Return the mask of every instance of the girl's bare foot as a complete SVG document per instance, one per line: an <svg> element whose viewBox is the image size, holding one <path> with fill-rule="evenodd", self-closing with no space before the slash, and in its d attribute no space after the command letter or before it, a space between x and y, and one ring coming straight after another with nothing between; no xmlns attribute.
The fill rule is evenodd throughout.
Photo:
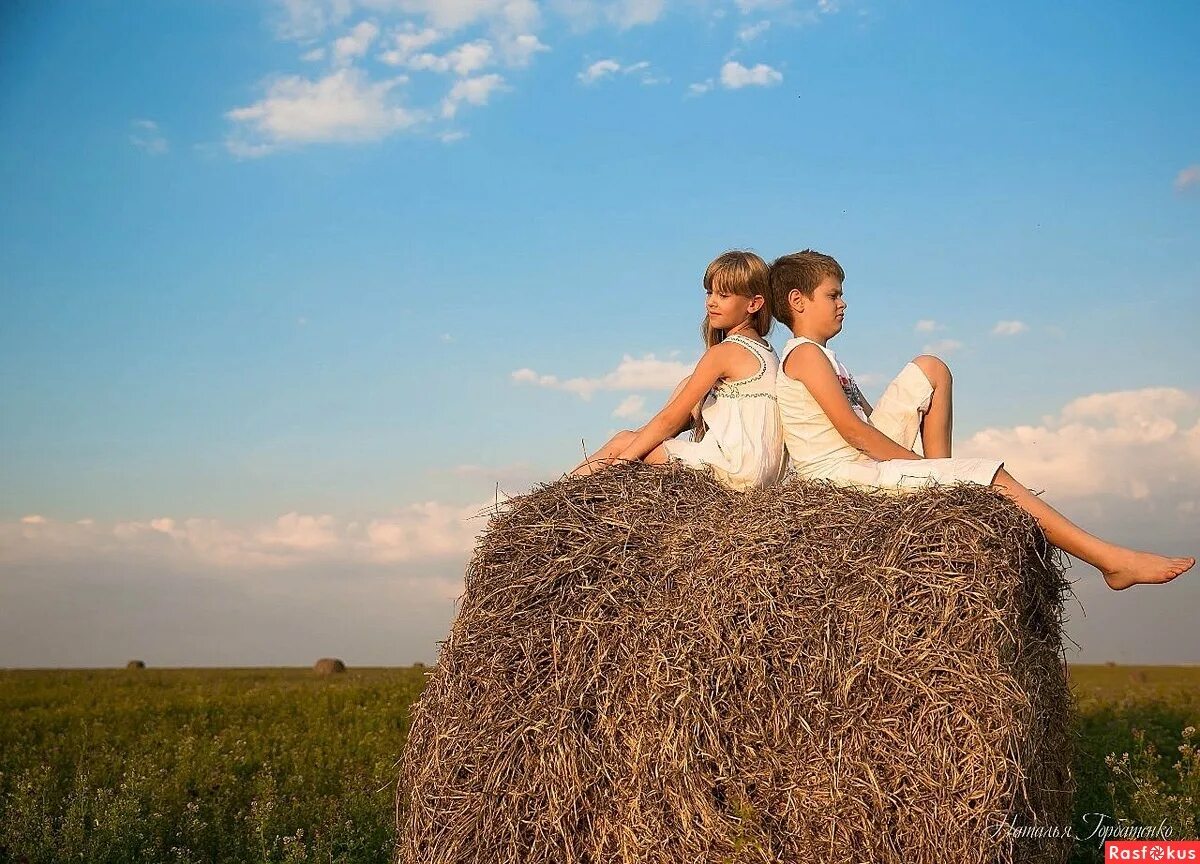
<svg viewBox="0 0 1200 864"><path fill-rule="evenodd" d="M1106 583L1114 590L1123 590L1136 584L1159 584L1168 582L1190 569L1195 563L1195 557L1169 557L1150 553L1124 549L1122 555L1114 561L1114 566L1110 569L1101 567Z"/></svg>

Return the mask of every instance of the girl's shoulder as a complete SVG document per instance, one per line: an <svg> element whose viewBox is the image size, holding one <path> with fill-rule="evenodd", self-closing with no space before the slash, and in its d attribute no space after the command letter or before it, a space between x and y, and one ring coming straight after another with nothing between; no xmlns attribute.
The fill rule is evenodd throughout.
<svg viewBox="0 0 1200 864"><path fill-rule="evenodd" d="M756 339L738 334L734 334L725 338L724 342L734 342L742 345L752 350L763 351L767 352L771 354L775 354L775 350L772 345L764 340L760 341Z"/></svg>

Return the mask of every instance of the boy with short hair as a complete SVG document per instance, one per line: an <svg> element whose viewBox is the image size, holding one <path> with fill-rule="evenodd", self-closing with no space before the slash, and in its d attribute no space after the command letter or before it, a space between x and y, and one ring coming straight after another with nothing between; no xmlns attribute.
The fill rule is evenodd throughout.
<svg viewBox="0 0 1200 864"><path fill-rule="evenodd" d="M875 409L866 401L850 373L826 344L842 330L846 304L843 298L844 269L832 257L809 249L781 257L772 264L769 279L775 317L794 332L781 354L776 393L789 458L798 476L869 488L916 489L934 483L970 482L995 487L1036 518L1052 544L1098 568L1111 588L1119 591L1136 584L1167 583L1194 566L1194 557L1169 557L1128 549L1089 534L1032 493L1005 471L1002 460L951 458L952 378L946 363L932 355L917 356L888 386Z"/></svg>

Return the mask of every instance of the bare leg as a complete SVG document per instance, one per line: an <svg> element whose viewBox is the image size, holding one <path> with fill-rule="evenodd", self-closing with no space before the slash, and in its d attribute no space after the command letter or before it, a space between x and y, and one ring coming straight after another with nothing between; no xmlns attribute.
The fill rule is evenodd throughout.
<svg viewBox="0 0 1200 864"><path fill-rule="evenodd" d="M664 464L668 461L669 457L664 446L661 443L641 459L648 464L660 465Z"/></svg>
<svg viewBox="0 0 1200 864"><path fill-rule="evenodd" d="M920 431L923 450L925 458L949 458L951 454L952 425L953 419L952 396L952 377L949 367L940 359L933 355L920 355L911 361L923 371L933 386L933 392L929 409L922 420Z"/></svg>
<svg viewBox="0 0 1200 864"><path fill-rule="evenodd" d="M1195 563L1194 557L1169 557L1134 550L1105 541L1089 533L1075 524L1023 486L1005 470L1001 468L992 483L1023 509L1035 517L1051 543L1100 570L1110 588L1122 590L1136 584L1159 584L1168 582L1190 569Z"/></svg>

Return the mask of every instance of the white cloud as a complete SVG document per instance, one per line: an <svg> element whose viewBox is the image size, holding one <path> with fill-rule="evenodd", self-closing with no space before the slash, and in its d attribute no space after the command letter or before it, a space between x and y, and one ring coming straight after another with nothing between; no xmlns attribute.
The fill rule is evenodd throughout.
<svg viewBox="0 0 1200 864"><path fill-rule="evenodd" d="M167 152L169 148L168 142L161 132L156 121L145 119L138 119L131 122L133 131L130 135L130 142L138 148L151 155L161 155Z"/></svg>
<svg viewBox="0 0 1200 864"><path fill-rule="evenodd" d="M320 35L328 29L341 23L353 10L353 5L348 2L327 2L327 0L276 0L276 9L272 23L277 37L284 39L302 40Z"/></svg>
<svg viewBox="0 0 1200 864"><path fill-rule="evenodd" d="M739 10L744 14L764 10L779 9L788 6L791 0L735 0L735 4Z"/></svg>
<svg viewBox="0 0 1200 864"><path fill-rule="evenodd" d="M645 401L644 397L638 394L632 394L625 398L612 412L612 416L620 418L629 418L637 416L641 414L645 407Z"/></svg>
<svg viewBox="0 0 1200 864"><path fill-rule="evenodd" d="M952 339L943 339L925 345L923 351L927 353L938 354L950 354L960 350L966 346L960 341Z"/></svg>
<svg viewBox="0 0 1200 864"><path fill-rule="evenodd" d="M182 569L208 572L288 569L318 562L336 562L386 566L400 561L432 561L466 555L485 520L475 518L493 502L481 502L464 507L424 501L361 522L340 520L331 515L310 515L290 512L264 524L231 525L217 519L160 517L144 521L101 523L91 520L61 522L40 517L38 522L26 517L17 523L0 523L0 561L11 563L51 559L84 561L130 559L167 563Z"/></svg>
<svg viewBox="0 0 1200 864"><path fill-rule="evenodd" d="M477 106L486 105L492 93L504 89L504 79L499 75L494 73L473 78L467 78L457 81L443 101L442 106L442 117L448 119L456 116L459 106L464 103Z"/></svg>
<svg viewBox="0 0 1200 864"><path fill-rule="evenodd" d="M955 450L955 455L1001 458L1014 476L1031 488L1044 489L1053 498L1087 498L1100 495L1120 500L1144 502L1157 497L1186 501L1200 499L1200 400L1196 395L1176 388L1149 388L1096 394L1071 400L1057 416L1044 418L1043 424L983 429Z"/></svg>
<svg viewBox="0 0 1200 864"><path fill-rule="evenodd" d="M459 75L466 75L498 57L505 64L511 67L526 67L535 55L551 50L533 33L499 33L493 40L479 39L461 45L441 56L422 50L444 38L444 34L432 28L418 29L409 22L406 28L395 32L392 37L393 48L379 55L379 59L388 65L439 71L455 70Z"/></svg>
<svg viewBox="0 0 1200 864"><path fill-rule="evenodd" d="M556 13L563 17L577 30L587 30L603 23L614 26L621 30L654 23L662 17L666 8L665 0L604 0L600 3L593 0L551 0L550 5Z"/></svg>
<svg viewBox="0 0 1200 864"><path fill-rule="evenodd" d="M528 383L544 387L572 392L586 400L599 390L671 390L685 377L691 373L693 364L687 364L672 360L660 360L653 354L648 354L638 360L626 354L614 370L596 378L577 377L566 379L553 375L541 374L529 368L518 369L510 374L514 383Z"/></svg>
<svg viewBox="0 0 1200 864"><path fill-rule="evenodd" d="M728 89L738 89L748 86L772 86L784 80L782 74L768 65L760 63L748 68L735 61L728 61L722 67L720 73L720 80L723 86Z"/></svg>
<svg viewBox="0 0 1200 864"><path fill-rule="evenodd" d="M538 386L549 387L555 387L559 384L557 376L540 374L529 368L521 368L512 372L510 376L515 383L531 383Z"/></svg>
<svg viewBox="0 0 1200 864"><path fill-rule="evenodd" d="M614 60L610 59L604 59L593 63L581 72L577 76L582 83L589 84L593 83L603 78L614 74L621 70L621 64Z"/></svg>
<svg viewBox="0 0 1200 864"><path fill-rule="evenodd" d="M325 58L326 50L324 47L316 47L301 55L301 59L308 62L315 62L323 60Z"/></svg>
<svg viewBox="0 0 1200 864"><path fill-rule="evenodd" d="M627 29L637 26L653 23L661 17L665 8L665 0L619 0L608 5L608 19L622 29Z"/></svg>
<svg viewBox="0 0 1200 864"><path fill-rule="evenodd" d="M235 137L230 137L225 140L225 147L230 154L240 159L250 159L262 157L278 151L281 147L277 144L251 143Z"/></svg>
<svg viewBox="0 0 1200 864"><path fill-rule="evenodd" d="M613 58L607 58L592 63L577 75L579 81L586 85L593 84L597 82L618 75L637 75L642 84L652 84L663 83L665 79L656 76L651 70L651 64L647 61L639 61L625 66Z"/></svg>
<svg viewBox="0 0 1200 864"><path fill-rule="evenodd" d="M424 53L415 55L407 60L406 65L413 70L428 70L438 72L453 72L462 78L487 66L493 57L493 47L489 41L481 39L460 45L443 55Z"/></svg>
<svg viewBox="0 0 1200 864"><path fill-rule="evenodd" d="M1174 187L1176 191L1181 192L1191 188L1200 186L1200 164L1193 164L1182 169L1177 175L1174 181Z"/></svg>
<svg viewBox="0 0 1200 864"><path fill-rule="evenodd" d="M432 27L440 30L453 31L477 24L487 25L497 32L521 33L532 32L539 22L540 14L537 3L532 0L274 0L277 8L273 23L278 38L297 40L314 38L342 24L357 12L364 11L377 15L400 15L425 19Z"/></svg>
<svg viewBox="0 0 1200 864"><path fill-rule="evenodd" d="M991 331L993 335L1008 336L1018 335L1025 332L1030 328L1024 322L1017 320L1002 320L997 322Z"/></svg>
<svg viewBox="0 0 1200 864"><path fill-rule="evenodd" d="M920 333L929 333L940 329L944 329L943 325L939 325L935 320L929 319L922 319L917 321L914 327L914 331Z"/></svg>
<svg viewBox="0 0 1200 864"><path fill-rule="evenodd" d="M289 143L377 140L397 130L410 127L421 121L421 114L390 103L389 95L392 89L406 80L402 77L372 83L361 70L350 67L340 69L317 81L311 81L299 76L288 76L273 82L265 98L252 105L231 110L226 116L240 125L243 133L250 133L250 138L235 135L226 141L229 150L238 156L259 156Z"/></svg>
<svg viewBox="0 0 1200 864"><path fill-rule="evenodd" d="M528 65L536 54L551 51L549 47L540 41L536 35L526 33L513 36L501 37L499 41L500 52L508 66L523 67Z"/></svg>
<svg viewBox="0 0 1200 864"><path fill-rule="evenodd" d="M339 65L348 64L358 57L364 56L370 45L379 33L379 27L373 21L364 21L356 25L349 34L336 40L332 47L333 61Z"/></svg>
<svg viewBox="0 0 1200 864"><path fill-rule="evenodd" d="M707 79L703 82L699 82L690 84L688 90L688 96L697 96L702 95L712 89L713 85L713 79Z"/></svg>
<svg viewBox="0 0 1200 864"><path fill-rule="evenodd" d="M771 24L771 20L763 20L753 25L749 25L742 28L738 31L737 38L741 41L747 43L755 40L764 34L770 28Z"/></svg>
<svg viewBox="0 0 1200 864"><path fill-rule="evenodd" d="M390 65L397 66L404 65L417 52L443 39L443 34L432 28L417 29L410 21L403 28L395 30L390 34L393 47L379 55L380 61Z"/></svg>

